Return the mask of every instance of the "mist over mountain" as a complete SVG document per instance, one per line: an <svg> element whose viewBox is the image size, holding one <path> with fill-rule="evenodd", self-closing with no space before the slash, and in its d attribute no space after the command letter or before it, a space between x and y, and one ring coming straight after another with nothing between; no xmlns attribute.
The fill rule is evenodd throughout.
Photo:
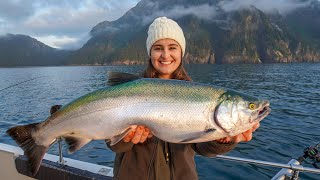
<svg viewBox="0 0 320 180"><path fill-rule="evenodd" d="M184 30L187 43L187 52L184 59L186 63L263 63L286 62L320 62L319 44L320 28L320 9L319 2L314 0L298 1L299 0L274 2L263 0L259 1L221 0L200 0L196 1L178 0L161 0L156 1L146 0L142 0L135 7L130 10L123 16L117 20L112 22L104 21L93 27L90 33L92 37L84 46L73 54L70 64L142 64L146 62L148 58L145 48L145 41L147 33L147 28L154 18L161 16L167 16L177 21Z"/></svg>
<svg viewBox="0 0 320 180"><path fill-rule="evenodd" d="M68 51L59 51L49 47L30 37L12 36L14 40L9 41L4 38L0 37L0 53L6 55L0 58L0 66L13 65L98 65L121 64L143 64L147 62L148 58L145 46L148 26L156 17L166 16L177 21L184 31L187 43L184 63L207 63L211 64L232 63L279 63L302 62L320 62L320 2L316 0L286 0L282 1L270 0L199 0L195 1L181 0L142 0L116 21L104 21L94 26L90 32L91 38L79 49L72 52Z"/></svg>
<svg viewBox="0 0 320 180"><path fill-rule="evenodd" d="M310 2L310 6L300 8L295 11L290 12L287 16L284 17L284 19L287 24L297 38L302 39L309 43L315 45L319 50L320 46L320 5L319 1L315 1L311 3Z"/></svg>

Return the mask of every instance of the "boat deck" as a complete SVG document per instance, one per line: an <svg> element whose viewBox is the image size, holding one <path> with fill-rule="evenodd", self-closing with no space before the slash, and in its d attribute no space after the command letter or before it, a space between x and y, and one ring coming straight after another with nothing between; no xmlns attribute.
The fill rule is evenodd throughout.
<svg viewBox="0 0 320 180"><path fill-rule="evenodd" d="M23 151L18 147L0 143L0 172L1 176L0 179L5 180L13 180L11 179L20 180L44 179L46 180L55 179L64 180L66 179L71 180L75 179L78 180L101 179L108 180L112 180L113 174L113 169L109 167L95 164L72 159L68 158L64 158L65 163L62 165L58 163L59 157L54 155L48 154L45 155L40 168L38 172L33 178L28 170L27 159L23 154Z"/></svg>

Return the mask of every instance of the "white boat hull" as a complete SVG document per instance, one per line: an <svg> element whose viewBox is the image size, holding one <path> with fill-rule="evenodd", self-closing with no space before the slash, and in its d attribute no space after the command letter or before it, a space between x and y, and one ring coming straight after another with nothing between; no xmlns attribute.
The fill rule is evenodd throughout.
<svg viewBox="0 0 320 180"><path fill-rule="evenodd" d="M113 175L113 168L105 166L95 164L81 161L68 158L64 158L64 165L58 165L59 156L49 154L45 154L44 161L41 166L40 171L35 178L30 177L21 173L25 172L20 167L27 169L27 167L22 167L27 162L23 159L26 159L21 148L14 146L6 144L0 143L0 180L32 180L36 178L39 179L48 179L44 177L49 175L51 179L59 179L58 176L63 174L63 176L68 176L68 173L68 172L73 171L73 172L69 174L73 176L79 172L79 176L84 177L87 175L90 176L95 176L95 179L112 179ZM22 162L22 164L20 163L18 167L16 162ZM49 173L44 171L49 170L51 174L47 174ZM52 178L55 176L56 174L57 178ZM88 173L82 173L86 171ZM41 173L41 168L43 169Z"/></svg>

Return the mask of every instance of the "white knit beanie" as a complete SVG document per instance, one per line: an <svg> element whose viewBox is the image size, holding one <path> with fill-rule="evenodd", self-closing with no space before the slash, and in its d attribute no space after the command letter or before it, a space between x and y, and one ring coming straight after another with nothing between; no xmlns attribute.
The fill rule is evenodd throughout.
<svg viewBox="0 0 320 180"><path fill-rule="evenodd" d="M182 57L184 56L185 52L185 48L186 46L184 34L180 26L173 20L166 17L157 17L152 23L149 27L148 31L148 35L146 43L147 50L149 57L150 55L150 51L152 46L156 41L167 38L175 40L180 46L182 50Z"/></svg>

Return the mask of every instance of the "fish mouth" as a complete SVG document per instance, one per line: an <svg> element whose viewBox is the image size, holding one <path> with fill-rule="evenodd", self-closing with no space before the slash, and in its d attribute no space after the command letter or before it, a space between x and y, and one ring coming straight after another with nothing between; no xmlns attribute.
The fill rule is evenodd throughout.
<svg viewBox="0 0 320 180"><path fill-rule="evenodd" d="M255 119L253 120L257 122L258 121L260 121L266 117L271 111L270 105L268 102L263 105L263 106L258 112L257 118Z"/></svg>

